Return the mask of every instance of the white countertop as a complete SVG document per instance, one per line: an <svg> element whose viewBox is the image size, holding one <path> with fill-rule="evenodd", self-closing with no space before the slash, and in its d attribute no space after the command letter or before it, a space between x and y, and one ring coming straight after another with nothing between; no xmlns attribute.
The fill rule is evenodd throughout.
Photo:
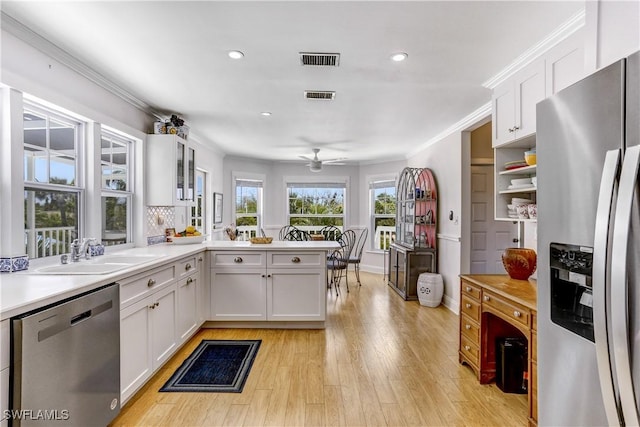
<svg viewBox="0 0 640 427"><path fill-rule="evenodd" d="M199 252L210 250L240 250L244 251L265 250L307 251L312 250L331 250L340 246L334 241L316 241L294 242L274 241L270 244L253 244L249 242L227 241L205 241L204 243L183 245L171 244L161 244L150 246L110 252L108 247L107 254L130 255L154 255L151 261L125 268L112 273L95 275L54 275L34 274L34 270L45 265L41 259L37 261L38 266L32 266L28 271L13 273L0 273L0 319L4 319L42 307L122 279ZM59 257L52 257L51 262L46 261L50 266L58 263Z"/></svg>

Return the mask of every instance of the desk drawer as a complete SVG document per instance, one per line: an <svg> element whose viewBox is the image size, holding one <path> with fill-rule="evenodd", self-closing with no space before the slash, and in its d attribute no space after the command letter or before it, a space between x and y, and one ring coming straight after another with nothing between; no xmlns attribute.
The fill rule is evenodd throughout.
<svg viewBox="0 0 640 427"><path fill-rule="evenodd" d="M226 252L213 252L211 256L211 268L220 267L228 267L261 268L266 268L266 252L251 252L230 251Z"/></svg>
<svg viewBox="0 0 640 427"><path fill-rule="evenodd" d="M461 334L473 342L474 344L479 345L480 341L480 331L479 324L468 316L462 313L461 318L460 328Z"/></svg>
<svg viewBox="0 0 640 427"><path fill-rule="evenodd" d="M480 316L480 302L473 299L465 295L462 295L461 313L465 314L477 322L479 322Z"/></svg>
<svg viewBox="0 0 640 427"><path fill-rule="evenodd" d="M503 314L508 318L514 320L529 329L530 314L529 310L524 307L505 300L498 296L485 290L483 294L482 303L484 307L490 307L494 310Z"/></svg>
<svg viewBox="0 0 640 427"><path fill-rule="evenodd" d="M462 280L461 283L461 295L470 297L471 298L478 300L480 300L481 292L481 288L478 286L469 282Z"/></svg>
<svg viewBox="0 0 640 427"><path fill-rule="evenodd" d="M479 366L479 350L478 346L471 341L465 336L461 334L460 341L460 350L470 363L477 367Z"/></svg>

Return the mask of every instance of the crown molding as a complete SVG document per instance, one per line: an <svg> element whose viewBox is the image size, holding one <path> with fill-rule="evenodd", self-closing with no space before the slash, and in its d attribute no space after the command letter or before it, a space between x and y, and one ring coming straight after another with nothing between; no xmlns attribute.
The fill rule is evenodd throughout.
<svg viewBox="0 0 640 427"><path fill-rule="evenodd" d="M568 37L584 26L586 21L584 8L582 9L545 38L519 56L516 60L502 70L481 85L487 88L493 89L551 49L560 42Z"/></svg>
<svg viewBox="0 0 640 427"><path fill-rule="evenodd" d="M408 154L405 158L409 159L431 145L456 132L466 130L472 126L492 115L491 114L491 102L488 102L468 115L426 142Z"/></svg>
<svg viewBox="0 0 640 427"><path fill-rule="evenodd" d="M147 103L116 84L61 48L40 35L3 11L1 11L0 24L1 28L26 43L38 50L111 93L119 97L133 106L150 115L161 119L164 115L154 109Z"/></svg>

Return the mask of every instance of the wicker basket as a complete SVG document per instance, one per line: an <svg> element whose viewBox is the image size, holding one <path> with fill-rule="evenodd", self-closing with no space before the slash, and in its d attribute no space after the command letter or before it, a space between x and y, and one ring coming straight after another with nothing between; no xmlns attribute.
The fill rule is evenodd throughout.
<svg viewBox="0 0 640 427"><path fill-rule="evenodd" d="M251 239L250 237L250 242L254 244L268 244L272 242L274 238L270 237L252 237Z"/></svg>

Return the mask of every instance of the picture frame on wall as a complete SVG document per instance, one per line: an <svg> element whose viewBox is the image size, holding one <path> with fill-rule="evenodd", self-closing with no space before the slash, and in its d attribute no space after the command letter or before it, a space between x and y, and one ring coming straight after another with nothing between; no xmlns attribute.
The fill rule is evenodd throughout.
<svg viewBox="0 0 640 427"><path fill-rule="evenodd" d="M222 223L223 219L223 212L222 214L223 206L223 194L221 193L214 192L214 196L213 203L214 201L213 210L213 214L214 224L218 224Z"/></svg>

